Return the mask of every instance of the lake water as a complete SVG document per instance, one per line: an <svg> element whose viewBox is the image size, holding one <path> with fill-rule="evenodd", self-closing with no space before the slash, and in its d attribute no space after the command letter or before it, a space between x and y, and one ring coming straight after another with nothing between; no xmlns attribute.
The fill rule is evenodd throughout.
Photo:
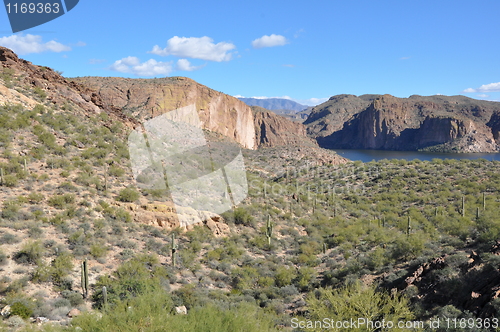
<svg viewBox="0 0 500 332"><path fill-rule="evenodd" d="M369 162L373 160L377 161L384 159L399 159L412 160L417 159L422 160L431 160L435 158L442 159L477 159L482 158L488 160L496 160L500 161L500 153L435 153L429 152L407 151L396 151L374 150L348 150L336 149L335 151L341 156L342 156L353 161Z"/></svg>

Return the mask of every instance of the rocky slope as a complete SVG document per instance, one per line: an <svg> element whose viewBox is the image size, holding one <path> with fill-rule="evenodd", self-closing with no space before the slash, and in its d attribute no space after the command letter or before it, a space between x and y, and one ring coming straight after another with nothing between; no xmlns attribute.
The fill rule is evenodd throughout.
<svg viewBox="0 0 500 332"><path fill-rule="evenodd" d="M2 70L2 78L6 84L0 86L0 102L7 103L19 103L27 107L32 107L38 103L35 100L12 88L16 86L30 87L32 95L45 98L53 105L60 106L70 103L74 104L76 112L86 116L96 115L105 112L112 118L109 120L119 120L126 125L131 128L137 125L138 121L122 113L121 110L106 103L92 89L77 83L69 81L48 67L34 65L30 62L19 58L12 50L0 46L0 67ZM111 121L106 124L111 126Z"/></svg>
<svg viewBox="0 0 500 332"><path fill-rule="evenodd" d="M321 146L331 148L401 150L414 150L425 149L433 151L488 152L500 151L498 138L499 126L500 103L476 100L462 96L412 96L408 98L398 98L388 95L365 95L358 97L350 95L339 95L331 98L325 103L316 107L305 122L310 136L315 137Z"/></svg>

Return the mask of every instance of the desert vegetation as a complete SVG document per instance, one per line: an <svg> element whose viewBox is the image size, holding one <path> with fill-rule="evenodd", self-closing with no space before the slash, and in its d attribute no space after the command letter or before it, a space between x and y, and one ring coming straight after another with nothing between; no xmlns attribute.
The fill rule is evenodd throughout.
<svg viewBox="0 0 500 332"><path fill-rule="evenodd" d="M386 320L474 319L499 317L500 301L495 291L499 286L500 186L499 162L483 160L441 160L425 161L385 160L370 163L352 162L340 165L318 164L312 159L288 159L281 156L278 148L244 152L249 186L249 196L236 208L222 215L231 232L217 237L205 226L199 225L188 231L162 228L134 221L127 205L167 201L162 192L137 189L132 178L126 143L128 130L105 114L86 114L71 103L52 104L41 91L19 87L20 91L37 99L36 107L10 103L0 106L0 308L5 308L1 323L6 330L37 331L243 331L312 330L291 327L291 318L315 320L325 316L337 319L356 318L363 314ZM0 77L6 86L16 82L15 74L5 70ZM53 321L39 325L31 323L39 316ZM188 315L177 315L175 307L186 306ZM70 319L66 315L74 309L81 313Z"/></svg>

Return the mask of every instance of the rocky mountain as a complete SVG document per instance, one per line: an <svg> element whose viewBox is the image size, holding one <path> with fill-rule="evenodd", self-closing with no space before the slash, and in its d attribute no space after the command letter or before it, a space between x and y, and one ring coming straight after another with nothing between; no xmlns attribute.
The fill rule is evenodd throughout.
<svg viewBox="0 0 500 332"><path fill-rule="evenodd" d="M244 147L250 149L256 148L255 135L252 112L249 106L233 97L211 89L185 77L172 77L156 79L134 79L110 77L84 77L71 79L73 81L94 89L106 104L115 106L125 113L141 121L147 120L172 110L193 104L197 107L199 116L205 129L220 133L233 139Z"/></svg>
<svg viewBox="0 0 500 332"><path fill-rule="evenodd" d="M499 125L500 103L472 99L462 96L420 96L414 95L407 98L397 98L390 95L363 95L358 97L351 95L332 96L329 101L315 107L305 122L309 135L316 138L320 146L329 148L350 149L413 150L476 152L494 152L500 150Z"/></svg>
<svg viewBox="0 0 500 332"><path fill-rule="evenodd" d="M237 99L239 99L245 103L250 106L258 106L273 111L286 110L298 112L305 110L308 106L300 104L294 101L288 99L280 98L244 98L242 97Z"/></svg>
<svg viewBox="0 0 500 332"><path fill-rule="evenodd" d="M256 141L259 146L268 147L283 145L300 145L306 142L310 145L316 145L316 142L307 137L306 127L300 123L290 121L281 116L277 115L269 110L256 106L252 106L256 133Z"/></svg>

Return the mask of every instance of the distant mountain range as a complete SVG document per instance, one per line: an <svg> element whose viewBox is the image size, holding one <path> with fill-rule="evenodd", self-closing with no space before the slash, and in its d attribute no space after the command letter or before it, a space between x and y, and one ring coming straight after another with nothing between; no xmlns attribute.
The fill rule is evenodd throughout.
<svg viewBox="0 0 500 332"><path fill-rule="evenodd" d="M291 100L282 98L238 98L248 105L251 106L258 106L270 110L274 111L279 110L290 110L298 112L302 111L310 106L300 104Z"/></svg>

